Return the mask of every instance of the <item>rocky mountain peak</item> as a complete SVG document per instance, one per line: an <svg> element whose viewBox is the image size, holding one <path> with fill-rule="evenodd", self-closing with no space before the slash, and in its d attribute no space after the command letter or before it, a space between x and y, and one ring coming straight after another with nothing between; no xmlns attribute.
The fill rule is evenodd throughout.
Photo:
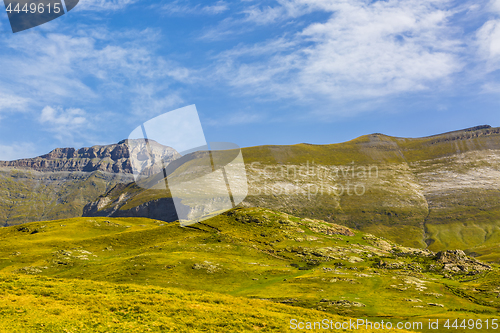
<svg viewBox="0 0 500 333"><path fill-rule="evenodd" d="M130 158L128 140L123 140L116 144L106 145L99 145L77 149L73 148L57 148L46 154L35 158L21 159L13 161L0 161L0 167L4 167L28 169L39 171L66 171L70 172L79 171L87 172L100 171L115 173L124 173L128 174L132 173L132 167L130 162ZM163 146L165 151L168 151L172 156L178 153L172 148ZM150 140L152 145L160 145Z"/></svg>

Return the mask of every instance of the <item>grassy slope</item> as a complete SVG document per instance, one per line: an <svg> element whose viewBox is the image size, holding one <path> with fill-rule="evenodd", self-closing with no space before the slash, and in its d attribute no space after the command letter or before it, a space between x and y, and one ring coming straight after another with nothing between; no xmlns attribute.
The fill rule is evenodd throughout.
<svg viewBox="0 0 500 333"><path fill-rule="evenodd" d="M147 299L159 289L179 295L188 295L179 290L212 292L241 297L265 299L290 304L296 307L319 310L327 314L397 321L430 318L449 318L451 310L455 318L486 318L496 315L500 304L497 298L496 273L476 276L474 281L461 283L459 279L447 279L437 272L429 271L431 259L414 255L396 256L388 250L412 253L407 249L358 232L351 236L324 233L330 225L316 220L303 219L263 209L242 209L218 216L189 228L181 228L177 223L167 224L155 220L132 218L83 218L35 223L0 229L0 274L18 276L24 274L70 280L64 295L78 294L75 303L82 303L81 312L99 328L107 324L118 331L118 325L113 324L113 320L125 321L138 330L143 321L134 319L133 297L123 296L125 303L122 313L108 313L98 320L92 312L99 313L106 308L118 308L118 299L111 283L155 286L163 289L144 287L135 299ZM291 312L283 305L281 314L269 313L253 318L248 312L251 307L262 307L262 303L250 303L225 296L233 317L240 313L244 325L274 324L277 331L284 328ZM32 296L37 293L37 285L47 283L64 289L65 283L57 283L52 280L22 280L17 289L29 301L24 310L9 303L5 313L15 317L17 310L35 312L39 318L46 318ZM205 308L203 293L188 294L193 298L193 315L204 316L198 329L221 325L221 320L212 317L218 314L212 306L206 316L195 312L198 307ZM86 288L103 288L106 301L98 301L87 295ZM139 308L144 309L144 322L152 328L152 308L140 303ZM389 270L377 268L379 260L402 265L400 269ZM97 286L88 281L79 289L75 278L106 282ZM153 321L160 325L167 325L173 319L168 315ZM62 295L60 301L70 308L73 301ZM445 308L427 305L428 303L441 303ZM334 305L344 300L350 306ZM185 307L183 301L172 306ZM62 317L71 325L77 322ZM407 299L420 299L418 304ZM337 231L346 232L340 227L335 227ZM306 318L310 315L303 311L302 316ZM357 308L354 302L365 305ZM242 301L241 308L234 307ZM462 291L458 297L456 290ZM310 316L322 316L315 313Z"/></svg>
<svg viewBox="0 0 500 333"><path fill-rule="evenodd" d="M81 216L84 205L93 200L119 182L123 182L127 179L121 175L99 172L88 173L48 172L44 173L40 172L2 168L0 172L0 222L4 225L14 225L34 221Z"/></svg>
<svg viewBox="0 0 500 333"><path fill-rule="evenodd" d="M0 332L144 332L189 332L252 331L283 332L290 326L290 319L296 319L303 322L328 320L343 321L349 319L342 316L327 314L318 311L209 292L187 291L175 288L167 288L129 284L116 284L87 280L59 279L21 275L1 274L0 293L3 301L0 310L2 317L0 324Z"/></svg>
<svg viewBox="0 0 500 333"><path fill-rule="evenodd" d="M477 131L452 133L425 138L410 139L391 137L383 135L366 135L345 143L325 145L262 146L242 149L249 179L250 192L244 204L275 209L299 216L317 218L351 227L385 237L408 246L425 247L427 242L432 250L452 249L457 247L483 255L490 250L496 252L495 257L500 261L500 251L486 246L499 237L500 233L496 228L489 228L488 224L500 221L500 190L476 188L466 185L457 190L428 193L428 185L422 178L425 173L445 171L461 174L488 167L497 170L500 163L483 158L473 162L464 163L450 157L465 153L480 152L485 156L500 148L500 136L497 129L482 129ZM326 180L315 177L294 176L291 172L283 177L282 170L290 171L305 170L306 165L330 168L356 166L377 167L378 177L358 179L347 172L347 177L332 177ZM132 197L121 204L120 210L125 211L149 201L171 195L167 192L129 187L125 190L113 192L108 195L114 201L123 193L127 193ZM366 192L362 196L326 193L315 195L311 198L306 192L311 185L314 191L324 185L331 186L340 185L347 187L348 182L365 186ZM296 191L292 195L279 193L279 188L283 183L298 184L302 192ZM479 227L474 231L465 225L474 221ZM470 239L463 241L463 236L472 232ZM447 231L448 226L453 225L454 234ZM106 208L111 208L115 203L111 202ZM487 233L487 238L480 238Z"/></svg>

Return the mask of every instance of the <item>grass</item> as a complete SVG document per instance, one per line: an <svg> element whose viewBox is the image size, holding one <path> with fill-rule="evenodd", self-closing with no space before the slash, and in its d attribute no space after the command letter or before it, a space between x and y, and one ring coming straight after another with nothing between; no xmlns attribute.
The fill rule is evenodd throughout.
<svg viewBox="0 0 500 333"><path fill-rule="evenodd" d="M6 302L6 330L14 331L24 325L33 331L42 324L54 331L65 329L72 331L147 331L146 327L153 330L218 331L224 326L229 331L283 331L293 313L306 318L368 318L393 322L423 320L453 316L485 318L498 315L497 268L490 274L449 278L429 268L435 263L434 258L411 254L411 250L386 240L314 219L301 218L267 209L237 209L183 229L177 224L142 218L80 218L32 223L0 229L0 277L9 282L1 287L5 294L23 296L13 303ZM400 265L394 269L380 268L380 261ZM207 299L223 299L222 304L205 304ZM136 289L137 293L119 293L122 287L127 290ZM18 317L34 319L26 321L13 320ZM53 284L52 293L44 284ZM20 299L26 299L27 303L21 307ZM38 303L45 299L46 309ZM439 302L443 307L427 305ZM49 296L39 297L41 291ZM418 299L418 304L407 300ZM52 316L51 311L60 312Z"/></svg>
<svg viewBox="0 0 500 333"><path fill-rule="evenodd" d="M116 284L86 280L62 279L6 274L1 274L0 292L2 296L0 332L162 332L187 332L252 331L283 332L289 328L291 319L306 322L321 321L325 319L334 321L344 321L349 318L306 309L245 298L208 292L188 291L175 288L164 288L153 286L142 286L131 284Z"/></svg>

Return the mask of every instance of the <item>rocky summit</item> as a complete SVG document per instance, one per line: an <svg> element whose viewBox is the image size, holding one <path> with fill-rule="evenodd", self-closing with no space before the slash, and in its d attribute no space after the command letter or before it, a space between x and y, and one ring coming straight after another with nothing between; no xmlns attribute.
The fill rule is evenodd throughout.
<svg viewBox="0 0 500 333"><path fill-rule="evenodd" d="M166 165L180 156L174 149L159 144L152 140L123 140L116 144L89 147L77 149L73 148L57 148L46 154L38 157L11 161L0 161L0 224L5 226L29 222L81 216L83 208L87 203L92 202L118 184L129 183L134 180L132 175L134 165L131 164L131 151L136 160L143 164L148 160L143 157L147 154L155 161L161 158ZM145 174L151 173L148 168L141 165Z"/></svg>
<svg viewBox="0 0 500 333"><path fill-rule="evenodd" d="M13 161L0 161L0 167L7 167L49 172L60 171L80 171L87 172L100 171L116 173L132 173L129 157L128 149L125 141L119 142L121 143L102 146L96 146L78 149L72 148L57 148L46 154L35 158L21 159Z"/></svg>
<svg viewBox="0 0 500 333"><path fill-rule="evenodd" d="M130 174L133 172L131 164L129 149L130 145L130 140L123 140L116 144L87 147L78 149L72 148L56 148L47 154L33 158L22 159L11 161L0 161L0 167L6 167L33 170L43 172L65 171L72 172L76 171L87 172L101 171L105 172ZM180 155L172 148L160 145L152 140L148 142L154 147L153 152L158 152L157 146L161 146L163 155L167 157L167 163ZM137 154L145 154L146 147L142 147L134 143L133 148L139 147Z"/></svg>

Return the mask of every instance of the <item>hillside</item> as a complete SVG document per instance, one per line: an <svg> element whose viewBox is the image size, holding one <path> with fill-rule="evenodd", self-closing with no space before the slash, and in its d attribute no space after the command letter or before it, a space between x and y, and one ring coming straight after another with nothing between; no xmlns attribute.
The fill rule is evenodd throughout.
<svg viewBox="0 0 500 333"><path fill-rule="evenodd" d="M0 225L7 226L30 222L78 216L82 214L83 207L90 201L94 200L117 184L134 180L130 174L119 174L99 171L89 172L76 171L72 172L43 172L26 169L0 168Z"/></svg>
<svg viewBox="0 0 500 333"><path fill-rule="evenodd" d="M407 246L426 248L436 251L459 248L484 260L500 261L500 210L500 164L500 129L487 126L481 126L424 138L399 138L378 134L366 135L345 143L326 145L265 146L244 148L243 152L249 184L249 194L242 207L265 207L304 217L318 218L384 237ZM0 223L5 226L29 222L81 216L148 217L170 222L177 220L170 192L162 190L146 190L132 183L132 169L126 140L117 144L78 149L60 148L40 157L0 163ZM175 152L164 146L171 161L176 158Z"/></svg>
<svg viewBox="0 0 500 333"><path fill-rule="evenodd" d="M233 331L250 331L283 332L289 327L290 317L302 322L318 322L325 320L336 322L349 320L349 318L306 309L216 293L183 290L175 288L150 286L142 286L134 284L117 284L88 280L62 279L25 275L1 275L0 293L4 301L1 307L2 317L0 328L1 332L114 332L134 333L151 332L199 332L228 330ZM358 332L371 332L362 328Z"/></svg>
<svg viewBox="0 0 500 333"><path fill-rule="evenodd" d="M426 248L436 251L459 248L486 260L500 260L500 250L496 245L500 240L500 141L500 129L487 126L478 127L422 138L399 138L378 134L366 135L345 143L326 145L261 146L242 149L249 183L249 195L243 203L244 207L265 207L304 217L309 217L321 219L385 237L408 246ZM169 191L145 190L132 184L117 186L97 201L84 207L84 216L124 216L149 217L166 221L175 221Z"/></svg>
<svg viewBox="0 0 500 333"><path fill-rule="evenodd" d="M457 252L433 253L427 250L407 248L377 237L319 220L300 218L266 209L254 208L234 210L192 226L183 228L177 224L142 218L85 218L31 223L0 229L0 274L17 276L30 275L41 277L32 284L45 283L56 285L51 279L72 279L68 282L71 287L74 279L102 281L107 294L111 283L162 287L167 295L170 289L215 293L261 300L258 306L267 308L267 304L279 303L296 308L304 308L332 315L396 322L450 317L484 319L497 315L500 307L498 283L498 265L488 266ZM95 306L111 306L115 299L113 294ZM36 291L21 286L29 281L19 283L17 290L26 295ZM120 319L122 309L106 316L107 320ZM139 305L145 312L151 314L147 305ZM124 312L133 317L133 311L128 309ZM66 304L65 295L58 299ZM199 293L194 296L208 299ZM293 310L282 310L286 314Z"/></svg>

